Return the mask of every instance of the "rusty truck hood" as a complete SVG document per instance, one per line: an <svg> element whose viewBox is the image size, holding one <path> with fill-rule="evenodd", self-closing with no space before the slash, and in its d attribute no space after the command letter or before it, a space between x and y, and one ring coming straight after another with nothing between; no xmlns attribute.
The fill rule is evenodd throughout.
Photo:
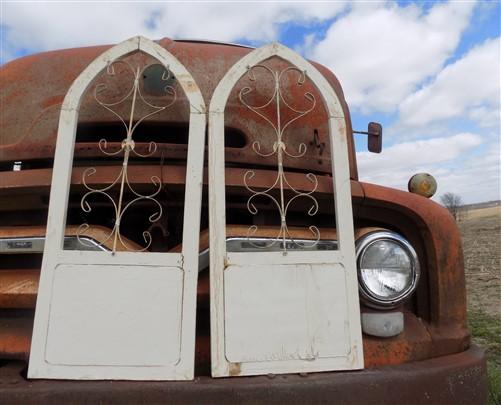
<svg viewBox="0 0 501 405"><path fill-rule="evenodd" d="M0 109L0 163L10 164L15 161L32 161L47 162L33 167L49 167L54 154L60 108L65 95L72 82L92 60L112 45L105 45L46 52L21 58L8 63L0 68ZM207 105L215 87L230 67L252 49L226 44L180 41L163 39L158 42L184 64L197 82ZM233 137L227 145L227 162L239 165L266 165L271 162L256 157L252 150L253 137L259 130L255 117L230 102L226 114L226 125ZM297 168L298 162L291 162L290 166L295 165L295 169L313 170L320 173L330 173L330 156L327 148L328 136L325 117L320 112L304 120L296 141L309 145L307 159ZM99 150L94 146L103 128L95 125L105 123L109 118L104 110L91 105L90 100L84 100L80 110L80 122L84 131L87 127L87 133L95 133L96 141L92 136L85 142L78 143L78 131L75 157L98 158ZM332 85L342 103L346 118L348 133L351 136L351 123L348 109L339 82L332 72L320 65L315 65ZM167 140L158 152L164 158L174 158L186 153L186 144L178 139L173 142ZM181 111L174 110L159 125L169 122L179 128L175 131L183 131L183 124L187 121ZM357 179L355 155L352 139L349 135L350 169L351 177Z"/></svg>

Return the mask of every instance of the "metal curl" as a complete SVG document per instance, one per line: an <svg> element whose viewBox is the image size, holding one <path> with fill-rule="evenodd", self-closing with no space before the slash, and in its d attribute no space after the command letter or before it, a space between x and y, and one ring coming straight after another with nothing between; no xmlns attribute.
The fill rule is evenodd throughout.
<svg viewBox="0 0 501 405"><path fill-rule="evenodd" d="M317 190L318 186L318 181L317 177L313 174L309 172L306 176L306 177L312 184L313 182L313 187L311 191L307 192L297 190L295 187L290 184L286 176L284 174L283 177L283 181L286 186L296 194L312 194Z"/></svg>
<svg viewBox="0 0 501 405"><path fill-rule="evenodd" d="M280 98L283 103L292 111L301 115L298 116L300 117L296 117L292 120L294 121L298 119L312 111L316 106L316 99L312 93L310 92L305 92L303 96L307 101L311 102L311 106L305 110L300 110L293 107L292 106L285 98L281 92L280 93Z"/></svg>
<svg viewBox="0 0 501 405"><path fill-rule="evenodd" d="M148 218L151 223L153 223L157 221L161 218L162 214L162 212L164 211L160 210L154 213Z"/></svg>
<svg viewBox="0 0 501 405"><path fill-rule="evenodd" d="M118 211L118 209L116 204L113 198L107 193L100 190L92 190L84 194L84 195L81 200L81 207L84 212L88 213L92 211L92 207L90 205L87 200L89 196L94 195L92 194L102 195L109 199L112 204L114 208L116 214Z"/></svg>
<svg viewBox="0 0 501 405"><path fill-rule="evenodd" d="M259 110L265 108L272 103L276 95L276 86L275 90L271 96L264 104L253 106L247 103L243 98L243 96L248 94L254 91L251 87L246 86L241 89L239 93L239 98L242 103L247 107L253 110ZM267 66L261 65L256 65L251 68L248 68L247 76L248 75L250 81L257 81L253 70L260 68L264 69L267 72L271 74L276 82L276 76L275 72Z"/></svg>
<svg viewBox="0 0 501 405"><path fill-rule="evenodd" d="M249 80L253 81L257 80L256 79L254 72L251 70L254 68L249 65L246 66L247 71L247 75L249 79Z"/></svg>
<svg viewBox="0 0 501 405"><path fill-rule="evenodd" d="M297 67L288 67L280 72L278 75L277 85L279 88L279 92L282 100L286 105L289 108L293 111L297 113L302 113L311 111L311 107L304 111L297 109L293 108L284 96L281 85L282 85L282 77L287 73L291 71L295 71L295 72L299 73L298 78L296 84L299 86L303 86L306 81L306 71L298 69ZM307 100L316 103L316 100L314 96L311 92L307 92L303 95Z"/></svg>
<svg viewBox="0 0 501 405"><path fill-rule="evenodd" d="M164 89L168 95L172 96L172 100L168 103L165 105L158 105L148 102L143 95L141 91L140 86L138 86L138 93L140 97L141 101L150 107L159 110L147 115L148 116L155 114L159 112L172 106L177 100L177 93L174 87L170 85L167 84L164 88Z"/></svg>
<svg viewBox="0 0 501 405"><path fill-rule="evenodd" d="M302 111L294 108L287 102L283 96L283 95L280 91L279 95L281 100L289 109L298 114L298 115L287 122L282 126L281 132L280 136L281 135L282 137L285 131L292 123L305 116L313 110L316 106L316 100L312 94L310 93L305 93L305 98L311 101L312 105L306 110Z"/></svg>
<svg viewBox="0 0 501 405"><path fill-rule="evenodd" d="M276 205L280 212L280 204L276 198L269 194L265 192L256 192L250 197L249 198L247 202L247 207L250 213L254 215L258 214L258 210L257 208L254 204L252 200L259 196L263 196L268 198Z"/></svg>
<svg viewBox="0 0 501 405"><path fill-rule="evenodd" d="M134 72L134 68L128 61L121 59L118 60L108 61L106 69L107 74L111 76L115 76L115 66L120 64L125 65L133 74Z"/></svg>
<svg viewBox="0 0 501 405"><path fill-rule="evenodd" d="M257 154L263 157L267 157L271 156L275 154L277 149L277 146L276 141L274 144L271 152L267 153L262 153L261 150L261 146L259 141L254 141L252 144L252 148L256 154Z"/></svg>
<svg viewBox="0 0 501 405"><path fill-rule="evenodd" d="M274 246L279 240L281 230L275 239L270 239L269 243L265 243L265 245L264 246L256 244L252 239L253 236L257 233L258 229L257 225L253 225L248 228L247 235L248 243L252 246L259 249L267 249Z"/></svg>
<svg viewBox="0 0 501 405"><path fill-rule="evenodd" d="M167 81L173 76L171 72L170 67L168 64L166 67L165 65L166 70L162 73L162 79L163 81Z"/></svg>
<svg viewBox="0 0 501 405"><path fill-rule="evenodd" d="M248 189L251 187L248 185L248 181L255 177L255 173L253 170L249 170L245 173L243 178L245 187ZM253 191L252 189L249 191Z"/></svg>
<svg viewBox="0 0 501 405"><path fill-rule="evenodd" d="M117 101L113 102L107 102L101 99L97 96L99 93L103 93L107 88L106 83L100 83L96 85L94 92L94 96L97 102L101 105L105 107L112 107L122 103L133 93L135 84L133 81L133 84L129 90ZM107 74L110 76L115 76L115 65L121 64L125 65L135 78L135 70L132 65L128 62L123 60L118 60L108 63L107 68Z"/></svg>
<svg viewBox="0 0 501 405"><path fill-rule="evenodd" d="M258 213L258 209L257 208L253 203L251 199L250 198L247 202L247 206L248 210L251 214L256 215Z"/></svg>
<svg viewBox="0 0 501 405"><path fill-rule="evenodd" d="M87 247L95 247L95 243L88 242L86 239L81 239L81 237L85 235L88 230L90 229L90 225L87 223L83 223L77 228L76 235L78 242ZM113 228L104 239L100 242L98 246L105 246L108 241L110 240L114 233L114 228Z"/></svg>
<svg viewBox="0 0 501 405"><path fill-rule="evenodd" d="M138 152L134 148L133 152L136 156L144 158L150 157L156 153L158 147L157 146L156 142L152 141L148 143L148 153L144 154L142 154Z"/></svg>
<svg viewBox="0 0 501 405"><path fill-rule="evenodd" d="M299 73L297 81L297 85L301 86L305 83L306 79L306 72L305 70L301 70L295 66L289 66L281 71L278 75L278 79L279 83L284 75L289 72L293 71Z"/></svg>
<svg viewBox="0 0 501 405"><path fill-rule="evenodd" d="M117 150L113 152L109 152L105 150L108 146L106 139L102 138L104 139L100 139L98 143L98 147L101 152L108 156L113 156L117 155L123 151L123 147L121 144L121 147Z"/></svg>
<svg viewBox="0 0 501 405"><path fill-rule="evenodd" d="M152 243L152 237L150 232L148 231L143 231L142 235L143 237L144 242L146 243L146 247L145 247L142 249L143 251L150 247Z"/></svg>
<svg viewBox="0 0 501 405"><path fill-rule="evenodd" d="M115 156L123 151L123 162L121 170L111 184L102 188L91 187L87 182L88 178L96 173L96 169L92 167L85 170L82 175L82 182L87 191L83 196L80 203L82 210L87 213L93 211L89 200L92 195L103 195L111 202L115 212L115 224L108 236L99 244L102 245L113 238L112 255L116 250L119 242L125 250L134 251L145 251L149 249L152 243L151 233L147 230L143 232L143 238L146 246L138 250L128 244L124 239L120 230L120 225L129 208L140 201L151 201L156 207L154 212L148 218L149 223L153 223L159 220L163 213L162 205L155 197L161 192L162 182L158 176L152 176L151 181L155 189L151 194L141 194L132 187L128 175L128 164L131 153L136 156L144 158L153 155L157 150L157 145L154 141L149 142L147 153L140 153L136 149L133 137L135 129L146 119L173 105L177 99L177 93L173 86L166 84L165 88L166 94L173 98L164 105L157 105L146 100L141 91L139 79L145 68L134 68L128 61L118 60L107 64L106 73L111 76L116 75L116 65L123 64L132 72L134 78L131 88L118 101L106 102L101 96L107 89L106 84L102 83L96 85L94 89L94 99L100 106L109 111L120 120L124 127L126 135L122 142L119 150L113 151L108 151L108 141L103 138L98 143L99 151L108 156ZM126 119L119 114L114 108L120 104L131 98L130 116ZM134 119L137 101L141 102L153 110L138 119ZM79 226L77 237L88 231L90 226L87 222ZM162 74L162 80L166 81L171 78L170 68L166 65L166 70ZM117 203L111 194L111 189L117 186L120 187ZM133 194L133 198L129 202L124 201L126 191ZM81 243L86 244L82 239Z"/></svg>
<svg viewBox="0 0 501 405"><path fill-rule="evenodd" d="M245 102L242 100L243 96L244 96L252 92L253 91L251 87L246 86L241 89L239 93L239 97L240 101Z"/></svg>
<svg viewBox="0 0 501 405"><path fill-rule="evenodd" d="M307 179L315 185L313 192L314 191L315 191L318 185L318 180L317 176L312 173L307 173L306 176Z"/></svg>
<svg viewBox="0 0 501 405"><path fill-rule="evenodd" d="M307 148L306 144L302 143L300 143L298 149L298 153L296 154L292 154L286 150L286 147L283 148L283 152L288 156L292 158L298 158L302 157L306 154L307 150Z"/></svg>
<svg viewBox="0 0 501 405"><path fill-rule="evenodd" d="M125 101L131 95L134 90L134 87L131 88L127 94L123 97L116 103L107 103L99 99L98 94L103 92L108 87L103 83L96 85L94 92L94 98L98 104L110 112L116 117L117 117L124 127L125 131L128 132L128 126L123 117L119 114L111 107L121 103Z"/></svg>
<svg viewBox="0 0 501 405"><path fill-rule="evenodd" d="M115 75L115 72L113 63L108 62L106 69L108 75L112 76Z"/></svg>
<svg viewBox="0 0 501 405"><path fill-rule="evenodd" d="M276 205L280 212L281 212L281 208L280 204L276 198L269 194L265 192L258 192L249 197L249 198L247 202L247 206L250 213L254 215L258 214L258 209L257 209L252 201L253 200L257 197L260 196L266 197L269 199Z"/></svg>
<svg viewBox="0 0 501 405"><path fill-rule="evenodd" d="M246 189L252 193L260 193L258 192L264 193L268 193L276 187L276 186L279 182L280 178L280 174L277 173L277 176L274 181L273 184L266 189L261 191L253 189L248 183L248 181L255 177L255 172L252 170L248 170L244 175L244 185Z"/></svg>
<svg viewBox="0 0 501 405"><path fill-rule="evenodd" d="M123 165L119 173L111 184L105 187L100 189L92 187L88 185L86 180L87 178L92 176L93 175L97 172L95 168L94 167L86 168L82 174L82 183L87 190L92 191L96 191L105 192L109 190L115 186L121 178L124 170Z"/></svg>
<svg viewBox="0 0 501 405"><path fill-rule="evenodd" d="M158 209L159 210L148 217L150 218L148 218L151 223L156 222L161 217L163 213L163 209L161 204L155 199L147 197L138 197L134 199L127 203L121 212L118 218L118 223L121 223L123 217L126 211L133 205L137 202L143 200L149 200L153 202L157 205Z"/></svg>
<svg viewBox="0 0 501 405"><path fill-rule="evenodd" d="M150 177L150 179L152 183L156 188L154 192L150 194L144 195L136 191L132 186L129 181L128 177L128 173L126 171L125 176L125 183L132 194L139 198L150 199L151 199L160 193L162 186L161 181L158 177L154 175Z"/></svg>
<svg viewBox="0 0 501 405"><path fill-rule="evenodd" d="M304 97L310 104L304 111L293 107L283 94L281 86L282 79L287 72L298 72L297 85L302 86L306 81L306 71L300 70L296 67L287 67L278 73L263 65L258 65L247 68L248 79L254 83L257 79L255 73L255 68L263 68L273 76L275 83L273 94L263 105L251 106L246 100L246 96L255 90L248 86L242 88L238 96L241 103L246 107L265 120L275 131L276 139L270 152L261 152L261 143L257 141L252 142L252 148L256 154L262 157L277 156L277 176L273 185L265 190L256 190L249 185L249 181L256 176L253 170L246 172L243 177L244 185L251 194L247 201L247 210L255 216L259 211L253 201L257 196L266 196L276 205L281 219L280 229L277 237L264 248L272 246L281 240L284 253L287 249L286 241L290 240L299 247L304 247L304 243L299 245L290 234L287 223L287 213L291 205L296 199L303 198L311 199L312 204L307 213L310 217L316 215L319 209L318 201L312 194L318 189L318 179L311 172L305 176L313 185L311 191L300 191L291 185L284 173L283 164L284 157L295 158L300 158L306 155L307 147L305 143L300 143L296 153L287 151L288 146L284 140L284 133L294 122L311 112L316 106L316 97L310 92L305 92ZM297 115L285 122L281 122L281 104ZM261 111L275 101L276 116L273 120ZM309 247L316 245L320 239L320 232L316 226L310 226L309 228L316 240ZM248 231L248 241L252 244L250 237L257 232L257 225L252 225ZM280 189L280 201L269 193L278 185ZM286 186L295 195L286 200L284 190Z"/></svg>
<svg viewBox="0 0 501 405"><path fill-rule="evenodd" d="M312 205L308 211L309 212L307 212L309 216L315 216L318 211L319 207L318 202L311 194L302 193L296 195L289 200L286 205L284 211L284 216L286 216L289 208L292 203L296 200L300 198L307 198L311 200L312 201Z"/></svg>
<svg viewBox="0 0 501 405"><path fill-rule="evenodd" d="M81 244L87 247L93 247L93 244L92 244L88 241L84 239L81 239L81 236L85 234L85 232L91 227L86 223L82 223L77 229L76 233L77 241Z"/></svg>
<svg viewBox="0 0 501 405"><path fill-rule="evenodd" d="M259 64L251 66L249 65L245 68L247 68L247 77L248 77L250 81L256 81L256 77L254 71L259 69L263 69L269 73L274 77L275 77L275 73L272 69L265 65Z"/></svg>
<svg viewBox="0 0 501 405"><path fill-rule="evenodd" d="M88 213L92 211L92 209L89 203L84 199L82 199L81 202L81 207L84 212Z"/></svg>
<svg viewBox="0 0 501 405"><path fill-rule="evenodd" d="M262 118L272 127L275 132L279 131L278 127L264 114L258 110L263 109L270 105L276 97L277 88L275 88L274 92L267 102L259 106L251 106L248 102L244 100L244 96L254 91L249 87L243 87L240 91L238 96L240 101L244 106L252 111L258 115Z"/></svg>
<svg viewBox="0 0 501 405"><path fill-rule="evenodd" d="M122 236L118 231L117 235L116 233L118 240L122 246L124 248L128 251L133 252L143 252L148 250L151 245L152 242L151 235L148 231L144 231L143 234L143 238L147 245L140 249L136 249L131 246L127 243L125 241Z"/></svg>
<svg viewBox="0 0 501 405"><path fill-rule="evenodd" d="M287 227L286 228L286 232L289 240L295 245L300 248L306 248L310 249L316 246L320 240L321 235L319 229L315 226L313 225L308 227L308 228L312 233L315 239L310 243L306 242L303 242L300 244L293 238L289 231Z"/></svg>
<svg viewBox="0 0 501 405"><path fill-rule="evenodd" d="M176 97L177 97L177 93L175 89L172 85L167 85L164 87L164 91L171 96Z"/></svg>

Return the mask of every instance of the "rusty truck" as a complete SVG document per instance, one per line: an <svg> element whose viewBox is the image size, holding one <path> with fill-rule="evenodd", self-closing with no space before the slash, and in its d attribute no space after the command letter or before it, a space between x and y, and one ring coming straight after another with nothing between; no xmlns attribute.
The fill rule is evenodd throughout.
<svg viewBox="0 0 501 405"><path fill-rule="evenodd" d="M381 152L382 126L372 122L364 135L355 134L341 85L333 72L316 62L309 63L277 43L261 49L210 41L162 39L148 44L139 37L126 45L103 45L38 53L7 62L0 70L0 403L152 402L185 403L481 403L486 401L486 365L483 351L472 343L466 320L466 293L461 239L456 223L446 209L422 195L359 181L354 136L367 136L369 151ZM169 277L150 269L157 258L174 263ZM169 358L168 379L154 373L162 356ZM171 313L182 313L182 323L162 326ZM144 284L137 272L154 277Z"/></svg>

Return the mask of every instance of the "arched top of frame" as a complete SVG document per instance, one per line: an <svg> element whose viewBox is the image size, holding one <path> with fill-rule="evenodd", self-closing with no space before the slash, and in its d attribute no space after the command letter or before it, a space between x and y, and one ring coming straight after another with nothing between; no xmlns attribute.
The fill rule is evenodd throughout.
<svg viewBox="0 0 501 405"><path fill-rule="evenodd" d="M205 113L205 104L201 92L193 78L180 61L165 49L151 40L141 36L136 36L114 46L105 52L91 63L77 78L73 83L67 93L62 106L62 110L73 110L78 111L82 96L91 83L98 75L102 71L112 62L123 56L133 53L137 51L141 51L155 58L165 66L173 73L184 92L190 104L190 113Z"/></svg>
<svg viewBox="0 0 501 405"><path fill-rule="evenodd" d="M290 63L297 68L305 73L319 91L321 95L330 118L339 118L344 119L344 113L340 101L332 87L321 73L310 63L298 54L287 47L281 44L275 42L254 50L248 54L239 61L227 72L214 91L209 108L210 113L223 113L231 91L241 77L247 72L249 68L261 63L270 58L276 56Z"/></svg>

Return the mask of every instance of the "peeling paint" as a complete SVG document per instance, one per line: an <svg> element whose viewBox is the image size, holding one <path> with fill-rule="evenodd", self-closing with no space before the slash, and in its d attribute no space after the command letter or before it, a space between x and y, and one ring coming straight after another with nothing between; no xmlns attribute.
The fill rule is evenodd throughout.
<svg viewBox="0 0 501 405"><path fill-rule="evenodd" d="M232 376L236 376L240 375L241 371L241 363L237 362L235 363L229 363L229 375Z"/></svg>

